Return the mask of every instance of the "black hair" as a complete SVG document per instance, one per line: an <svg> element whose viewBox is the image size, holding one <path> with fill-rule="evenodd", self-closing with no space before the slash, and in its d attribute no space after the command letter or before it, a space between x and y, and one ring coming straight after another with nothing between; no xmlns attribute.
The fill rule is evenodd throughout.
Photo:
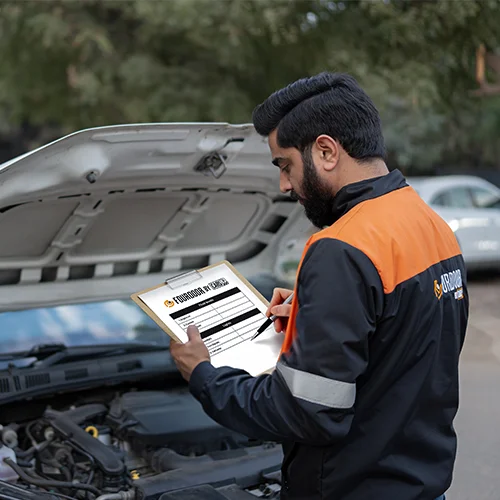
<svg viewBox="0 0 500 500"><path fill-rule="evenodd" d="M337 141L350 156L359 161L366 161L377 158L385 158L385 147L380 117L375 105L353 77L347 74L324 72L314 76L300 79L275 92L255 108L252 119L256 130L261 136L267 136L277 128L277 141L279 146L285 148L294 147L303 152L322 134L327 134Z"/></svg>

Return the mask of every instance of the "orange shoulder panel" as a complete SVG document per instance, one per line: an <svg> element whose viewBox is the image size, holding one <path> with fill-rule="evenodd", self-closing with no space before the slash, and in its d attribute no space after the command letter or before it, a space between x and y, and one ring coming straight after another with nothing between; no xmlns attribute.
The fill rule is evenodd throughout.
<svg viewBox="0 0 500 500"><path fill-rule="evenodd" d="M384 293L391 293L397 285L419 274L439 262L460 254L461 250L455 237L447 223L422 200L412 187L404 187L379 197L359 203L334 224L312 236L309 245L322 238L336 238L362 251L372 262L377 269L384 287Z"/></svg>
<svg viewBox="0 0 500 500"><path fill-rule="evenodd" d="M348 244L363 252L371 261L377 269L386 294L390 293L401 283L421 273L433 265L460 254L461 251L455 236L445 221L427 205L411 187L405 187L389 193L380 197L362 202L354 207L334 224L310 237L305 246L299 266L300 268L310 246L321 238L335 238ZM290 318L282 348L282 353L289 351L296 333L295 317L298 311L297 282Z"/></svg>

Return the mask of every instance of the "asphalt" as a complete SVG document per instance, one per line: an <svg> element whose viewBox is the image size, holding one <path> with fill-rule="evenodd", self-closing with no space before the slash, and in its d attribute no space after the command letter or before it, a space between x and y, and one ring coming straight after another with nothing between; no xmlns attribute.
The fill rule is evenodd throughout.
<svg viewBox="0 0 500 500"><path fill-rule="evenodd" d="M470 313L469 326L461 359L460 373L461 375L460 406L455 425L458 436L458 453L452 486L447 494L447 500L500 500L500 276L482 276L475 277L469 281L470 299Z"/></svg>

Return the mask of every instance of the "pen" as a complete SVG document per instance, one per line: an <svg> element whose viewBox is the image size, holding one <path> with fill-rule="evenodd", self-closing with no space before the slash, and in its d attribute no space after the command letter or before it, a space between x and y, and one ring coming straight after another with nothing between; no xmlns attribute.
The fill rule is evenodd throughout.
<svg viewBox="0 0 500 500"><path fill-rule="evenodd" d="M256 333L251 339L252 340L253 340L266 330L278 317L278 316L273 315L267 319L266 320L259 328ZM293 293L292 292L286 300L282 303L283 305L288 304L292 301L293 297Z"/></svg>

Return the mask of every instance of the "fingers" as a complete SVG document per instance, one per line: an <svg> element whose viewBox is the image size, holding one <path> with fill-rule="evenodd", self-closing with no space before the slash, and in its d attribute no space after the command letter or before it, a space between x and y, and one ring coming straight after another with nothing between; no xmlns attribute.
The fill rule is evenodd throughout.
<svg viewBox="0 0 500 500"><path fill-rule="evenodd" d="M276 303L281 303L289 297L293 292L293 290L282 288L275 288L273 292L273 297L271 302L273 302L276 298Z"/></svg>
<svg viewBox="0 0 500 500"><path fill-rule="evenodd" d="M282 319L278 318L274 323L274 328L276 332L276 333L280 333L285 330L285 323Z"/></svg>
<svg viewBox="0 0 500 500"><path fill-rule="evenodd" d="M276 306L283 303L293 292L292 290L281 288L275 288L268 308L267 313L268 316L272 314L274 314L270 311Z"/></svg>
<svg viewBox="0 0 500 500"><path fill-rule="evenodd" d="M285 305L278 305L271 308L271 314L281 317L287 318L290 316L291 312L291 305L287 304Z"/></svg>

